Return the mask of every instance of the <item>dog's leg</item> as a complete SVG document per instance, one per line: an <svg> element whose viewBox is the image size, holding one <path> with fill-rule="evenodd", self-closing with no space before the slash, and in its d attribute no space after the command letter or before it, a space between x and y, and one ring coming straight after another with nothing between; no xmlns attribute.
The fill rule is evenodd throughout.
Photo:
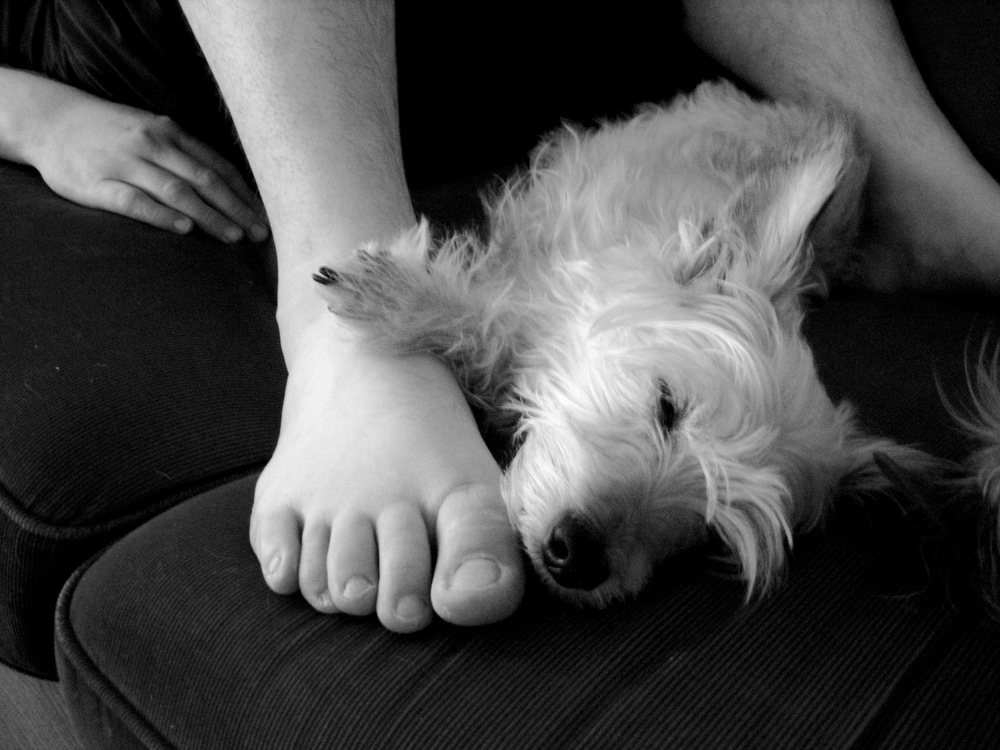
<svg viewBox="0 0 1000 750"><path fill-rule="evenodd" d="M435 245L425 220L384 247L364 246L347 262L321 268L314 276L328 302L331 311L363 332L366 341L382 350L400 354L430 353L440 357L452 368L470 400L486 408L495 404L509 377L512 352L517 336L517 319L509 299L510 287L497 261L498 251L470 235L456 234Z"/></svg>

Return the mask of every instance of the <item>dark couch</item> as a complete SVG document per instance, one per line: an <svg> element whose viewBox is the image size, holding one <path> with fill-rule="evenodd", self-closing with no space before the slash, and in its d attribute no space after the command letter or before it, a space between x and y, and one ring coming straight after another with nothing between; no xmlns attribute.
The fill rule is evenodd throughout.
<svg viewBox="0 0 1000 750"><path fill-rule="evenodd" d="M0 674L0 747L177 748L464 747L830 747L992 747L1000 743L1000 631L979 615L947 606L931 594L920 557L910 552L908 524L847 501L825 530L797 540L786 584L770 596L746 605L742 586L698 554L667 562L639 600L602 613L563 606L531 582L524 606L510 620L487 628L461 629L438 622L415 636L390 635L374 620L318 615L300 598L274 596L264 585L246 536L254 483L276 440L284 373L278 345L267 252L249 245L226 249L202 237L181 238L69 204L52 195L31 170L0 164L0 658L7 666ZM966 448L946 418L937 390L961 399L966 358L999 322L994 303L838 292L808 317L808 333L830 393L854 400L868 428L956 459ZM550 120L543 116L494 119L492 154L453 147L474 142L463 119L417 128L424 91L404 79L404 124L419 208L447 225L475 220L479 176L516 158ZM601 106L611 112L704 74L691 68L666 81L631 81ZM580 88L544 111L579 117ZM436 64L402 51L409 71ZM468 113L472 120L488 112L495 90ZM586 63L605 71L608 59Z"/></svg>

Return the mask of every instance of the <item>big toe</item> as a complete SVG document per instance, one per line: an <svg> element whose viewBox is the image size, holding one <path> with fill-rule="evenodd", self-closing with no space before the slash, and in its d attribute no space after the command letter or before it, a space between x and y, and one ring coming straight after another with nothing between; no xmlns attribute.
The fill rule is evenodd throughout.
<svg viewBox="0 0 1000 750"><path fill-rule="evenodd" d="M498 490L484 485L475 485L462 488L451 494L440 507L437 520L438 556L431 593L434 610L445 620L458 625L481 625L496 622L509 616L518 608L524 592L524 565L517 537L511 525Z"/></svg>

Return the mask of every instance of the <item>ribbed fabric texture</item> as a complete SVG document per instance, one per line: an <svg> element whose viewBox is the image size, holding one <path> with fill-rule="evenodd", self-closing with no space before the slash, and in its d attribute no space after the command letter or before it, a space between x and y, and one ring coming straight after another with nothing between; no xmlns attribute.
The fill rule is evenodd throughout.
<svg viewBox="0 0 1000 750"><path fill-rule="evenodd" d="M887 577L871 547L845 528L799 546L789 584L774 597L744 610L739 586L704 573L691 561L666 567L648 595L632 606L599 614L565 609L534 590L520 615L494 628L467 632L439 625L413 638L390 636L373 622L315 616L300 600L268 594L245 541L252 477L190 500L114 547L66 590L60 615L62 674L91 747L606 747L610 746L747 747L989 746L994 744L998 654L993 633L931 614L872 586ZM51 614L57 590L73 568L106 543L191 495L259 466L270 452L278 415L282 373L262 272L252 253L170 236L58 200L29 171L2 166L0 170L0 429L0 659L33 673L52 674ZM571 31L564 15L527 2L468 18L469 3L400 4L401 105L408 171L427 183L521 159L542 127L626 112L640 99L660 99L705 74L704 62L668 58L681 37L658 17L588 15ZM868 426L953 457L962 443L943 423L932 370L948 394L961 395L963 346L977 311L958 305L841 295L810 319L810 333L830 392L855 399ZM1000 13L984 0L953 12L930 0L898 0L905 30L934 92L981 160L997 174L997 85L995 30ZM173 66L183 54L172 44L165 51L182 89L153 93L155 101L191 105L193 79L210 100L201 71ZM84 30L76 41L115 51L101 75L133 70L130 46ZM132 42L159 7L157 3L101 3L123 14ZM75 10L98 5L52 1L31 8ZM472 69L478 85L453 78Z"/></svg>
<svg viewBox="0 0 1000 750"><path fill-rule="evenodd" d="M92 748L413 748L589 748L634 747L722 748L986 747L998 720L987 709L1000 663L1000 641L979 635L962 646L966 626L941 609L919 605L895 580L883 584L877 534L858 533L856 519L842 519L826 532L801 539L785 586L764 600L744 606L741 585L707 569L699 556L664 565L639 601L603 612L581 611L559 604L533 586L522 609L510 620L489 628L461 629L438 623L417 636L392 636L373 619L316 615L299 596L277 597L265 587L246 537L253 486L252 477L193 499L157 517L106 551L64 592L59 611L60 672L76 720ZM920 742L894 741L897 734Z"/></svg>
<svg viewBox="0 0 1000 750"><path fill-rule="evenodd" d="M387 634L375 620L317 616L298 596L278 597L267 590L246 539L253 478L196 497L147 523L103 554L65 593L59 613L61 668L75 713L93 747L261 748L312 747L662 747L725 748L872 747L925 735L939 745L957 732L968 747L989 742L996 720L968 696L993 688L1000 648L942 609L921 602L920 563L900 556L892 533L847 510L837 515L828 531L798 540L786 585L771 596L744 608L740 584L707 572L697 556L667 564L640 601L602 613L565 608L534 588L517 616L492 628L463 630L439 623L420 635L403 637ZM867 424L949 456L960 448L948 432L935 390L960 395L964 352L997 318L985 309L959 303L907 301L841 294L811 315L808 328L821 370L834 394L855 399ZM936 695L947 695L948 711L932 710ZM963 685L945 689L939 682L948 674Z"/></svg>
<svg viewBox="0 0 1000 750"><path fill-rule="evenodd" d="M110 214L81 208L54 196L35 173L0 163L0 201L6 216L0 224L0 431L0 660L28 672L53 675L52 614L58 589L76 565L123 532L186 497L261 467L276 441L284 373L260 248L226 247L200 236L178 237Z"/></svg>
<svg viewBox="0 0 1000 750"><path fill-rule="evenodd" d="M1000 740L1000 713L996 709L997 697L1000 693L1000 658L997 647L998 635L997 628L973 624L968 626L951 640L941 658L930 664L911 700L900 706L887 718L893 721L892 729L888 731L885 746L894 750L943 747L964 748L979 748L996 747Z"/></svg>

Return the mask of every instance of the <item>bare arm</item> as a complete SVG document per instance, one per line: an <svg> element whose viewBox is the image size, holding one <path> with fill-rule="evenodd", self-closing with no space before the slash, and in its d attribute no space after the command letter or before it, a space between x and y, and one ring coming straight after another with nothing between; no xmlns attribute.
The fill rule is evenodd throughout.
<svg viewBox="0 0 1000 750"><path fill-rule="evenodd" d="M197 226L221 241L232 242L247 235L259 241L268 235L262 207L235 167L209 147L192 137L167 118L99 98L72 87L30 72L0 67L0 158L33 166L56 193L79 204L110 211L168 230L183 233Z"/></svg>
<svg viewBox="0 0 1000 750"><path fill-rule="evenodd" d="M32 152L37 151L42 135L40 125L52 119L56 113L65 103L68 87L30 72L0 67L0 129L0 158L23 164L32 164Z"/></svg>

